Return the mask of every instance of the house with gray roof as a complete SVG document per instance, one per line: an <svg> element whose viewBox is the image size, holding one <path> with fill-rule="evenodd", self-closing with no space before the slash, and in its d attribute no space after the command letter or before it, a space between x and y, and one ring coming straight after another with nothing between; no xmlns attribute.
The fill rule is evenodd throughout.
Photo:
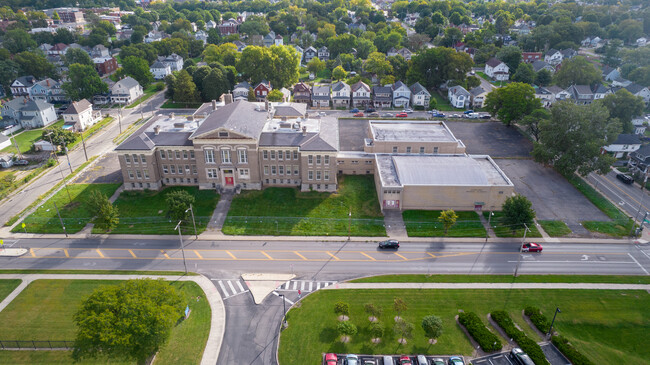
<svg viewBox="0 0 650 365"><path fill-rule="evenodd" d="M233 91L233 97L235 101L240 100L248 100L248 98L249 92L252 87L248 82L244 81L241 82L234 86Z"/></svg>
<svg viewBox="0 0 650 365"><path fill-rule="evenodd" d="M459 85L448 88L448 99L453 107L458 108L466 108L469 106L471 99L471 95L466 89Z"/></svg>
<svg viewBox="0 0 650 365"><path fill-rule="evenodd" d="M163 79L172 72L170 67L169 64L166 64L160 61L155 61L150 67L150 71L153 76L154 80L161 80Z"/></svg>
<svg viewBox="0 0 650 365"><path fill-rule="evenodd" d="M26 97L17 97L3 104L1 113L2 117L2 126L7 126L19 124L25 129L42 128L56 122L57 116L53 105L41 100L32 100Z"/></svg>
<svg viewBox="0 0 650 365"><path fill-rule="evenodd" d="M350 105L351 95L351 87L343 81L339 81L331 85L331 96L332 104L334 108L344 107L346 108Z"/></svg>
<svg viewBox="0 0 650 365"><path fill-rule="evenodd" d="M417 82L410 86L411 96L411 106L421 106L425 108L425 109L429 107L429 103L430 101L431 95L426 88L422 86L419 82Z"/></svg>
<svg viewBox="0 0 650 365"><path fill-rule="evenodd" d="M611 66L604 65L602 69L602 76L605 81L612 81L618 77L620 76L620 72L615 68L609 67Z"/></svg>
<svg viewBox="0 0 650 365"><path fill-rule="evenodd" d="M555 68L553 66L542 60L538 60L532 63L532 67L534 72L538 72L544 69L548 70L549 72L553 73L555 72Z"/></svg>
<svg viewBox="0 0 650 365"><path fill-rule="evenodd" d="M392 101L392 88L389 86L373 86L372 91L373 106L376 108L390 108Z"/></svg>
<svg viewBox="0 0 650 365"><path fill-rule="evenodd" d="M470 105L474 108L482 108L484 104L486 96L487 96L488 92L480 86L478 86L468 91L470 94Z"/></svg>
<svg viewBox="0 0 650 365"><path fill-rule="evenodd" d="M11 93L14 97L21 96L30 96L30 90L34 84L37 80L34 76L28 75L30 76L23 76L19 77L12 82L10 86Z"/></svg>
<svg viewBox="0 0 650 365"><path fill-rule="evenodd" d="M397 108L401 107L405 108L409 107L411 96L411 90L401 81L396 81L392 86L393 106Z"/></svg>
<svg viewBox="0 0 650 365"><path fill-rule="evenodd" d="M619 134L616 140L610 144L603 147L603 150L611 154L616 158L627 158L628 154L637 151L641 148L641 141L637 134Z"/></svg>
<svg viewBox="0 0 650 365"><path fill-rule="evenodd" d="M126 105L130 104L136 100L143 95L143 90L140 84L136 80L129 76L128 76L116 82L111 88L110 91L110 102L120 104Z"/></svg>
<svg viewBox="0 0 650 365"><path fill-rule="evenodd" d="M649 88L635 83L631 83L623 88L625 88L625 89L634 95L637 96L641 97L644 101L646 105L650 102L650 92Z"/></svg>
<svg viewBox="0 0 650 365"><path fill-rule="evenodd" d="M79 101L73 101L69 106L62 114L64 121L63 129L70 129L76 132L83 131L93 125L101 119L101 112L93 110L92 104L87 99L83 99Z"/></svg>
<svg viewBox="0 0 650 365"><path fill-rule="evenodd" d="M579 105L587 105L592 103L594 99L594 94L589 85L571 85L567 90L570 94L575 103Z"/></svg>
<svg viewBox="0 0 650 365"><path fill-rule="evenodd" d="M364 108L370 105L371 99L371 91L369 86L361 81L359 81L351 86L351 105L354 107Z"/></svg>
<svg viewBox="0 0 650 365"><path fill-rule="evenodd" d="M311 92L311 103L312 107L319 108L329 108L330 104L330 85L313 85Z"/></svg>

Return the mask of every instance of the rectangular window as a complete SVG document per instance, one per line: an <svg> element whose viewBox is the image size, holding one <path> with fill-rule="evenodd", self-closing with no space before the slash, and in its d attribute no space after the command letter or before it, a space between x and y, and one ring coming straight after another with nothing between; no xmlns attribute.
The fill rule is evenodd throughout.
<svg viewBox="0 0 650 365"><path fill-rule="evenodd" d="M278 151L277 152L278 156L278 160L283 160L283 152L284 151L280 150Z"/></svg>
<svg viewBox="0 0 650 365"><path fill-rule="evenodd" d="M221 138L228 138L229 135L228 132L219 132L218 135Z"/></svg>
<svg viewBox="0 0 650 365"><path fill-rule="evenodd" d="M313 164L313 155L308 155L308 164L311 165Z"/></svg>
<svg viewBox="0 0 650 365"><path fill-rule="evenodd" d="M164 150L160 150L160 155L161 159L166 159L166 154Z"/></svg>
<svg viewBox="0 0 650 365"><path fill-rule="evenodd" d="M293 165L294 175L299 175L299 166L297 165Z"/></svg>
<svg viewBox="0 0 650 365"><path fill-rule="evenodd" d="M273 165L271 167L271 173L272 175L276 175L276 167L277 166Z"/></svg>
<svg viewBox="0 0 650 365"><path fill-rule="evenodd" d="M142 179L142 175L141 170L136 170L136 173L137 179Z"/></svg>
<svg viewBox="0 0 650 365"><path fill-rule="evenodd" d="M321 170L317 170L316 173L316 180L321 180Z"/></svg>
<svg viewBox="0 0 650 365"><path fill-rule="evenodd" d="M210 178L217 178L217 169L213 168L209 168L208 170L207 168L207 177Z"/></svg>
<svg viewBox="0 0 650 365"><path fill-rule="evenodd" d="M325 165L329 165L330 161L330 157L329 155L325 155L324 158L324 163Z"/></svg>
<svg viewBox="0 0 650 365"><path fill-rule="evenodd" d="M175 158L177 159L181 159L181 152L179 151L175 151Z"/></svg>
<svg viewBox="0 0 650 365"><path fill-rule="evenodd" d="M177 168L178 174L183 174L183 165L178 165Z"/></svg>
<svg viewBox="0 0 650 365"><path fill-rule="evenodd" d="M131 159L130 155L126 154L124 155L125 161L128 165L129 164L131 163Z"/></svg>
<svg viewBox="0 0 650 365"><path fill-rule="evenodd" d="M285 166L281 165L279 166L278 167L278 171L279 175L284 175L284 167Z"/></svg>
<svg viewBox="0 0 650 365"><path fill-rule="evenodd" d="M138 164L138 156L135 154L132 155L134 164Z"/></svg>
<svg viewBox="0 0 650 365"><path fill-rule="evenodd" d="M204 152L205 156L205 162L208 163L213 163L215 162L214 157L214 150L210 149L206 149Z"/></svg>
<svg viewBox="0 0 650 365"><path fill-rule="evenodd" d="M170 150L168 150L167 153L169 159L173 159L173 152Z"/></svg>
<svg viewBox="0 0 650 365"><path fill-rule="evenodd" d="M424 154L425 152L425 147L420 147L419 152L420 154Z"/></svg>
<svg viewBox="0 0 650 365"><path fill-rule="evenodd" d="M247 150L245 149L239 149L237 150L238 154L238 159L239 163L244 164L248 163L247 154Z"/></svg>
<svg viewBox="0 0 650 365"><path fill-rule="evenodd" d="M276 156L275 150L271 150L270 153L270 158L271 160L275 160Z"/></svg>
<svg viewBox="0 0 650 365"><path fill-rule="evenodd" d="M168 167L167 165L163 165L163 171L166 175L168 172Z"/></svg>
<svg viewBox="0 0 650 365"><path fill-rule="evenodd" d="M264 175L268 175L269 173L269 168L268 166L264 166Z"/></svg>
<svg viewBox="0 0 650 365"><path fill-rule="evenodd" d="M411 147L409 146L407 147L406 148L406 153L411 153Z"/></svg>
<svg viewBox="0 0 650 365"><path fill-rule="evenodd" d="M397 146L393 146L392 148L392 152L394 153L398 153L398 148Z"/></svg>
<svg viewBox="0 0 650 365"><path fill-rule="evenodd" d="M294 160L298 160L298 152L299 151L295 150L293 152L293 158Z"/></svg>
<svg viewBox="0 0 650 365"><path fill-rule="evenodd" d="M190 173L190 165L185 165L185 173L189 175Z"/></svg>
<svg viewBox="0 0 650 365"><path fill-rule="evenodd" d="M438 153L438 147L434 147L433 149L433 153L436 154Z"/></svg>
<svg viewBox="0 0 650 365"><path fill-rule="evenodd" d="M197 174L198 173L197 171L197 167L196 165L192 165L192 172L193 174Z"/></svg>
<svg viewBox="0 0 650 365"><path fill-rule="evenodd" d="M146 158L144 154L142 154L141 153L140 158L142 164L146 164Z"/></svg>
<svg viewBox="0 0 650 365"><path fill-rule="evenodd" d="M267 150L263 150L263 159L266 160L268 159L268 152Z"/></svg>
<svg viewBox="0 0 650 365"><path fill-rule="evenodd" d="M143 170L144 176L145 179L149 179L149 175L148 170Z"/></svg>
<svg viewBox="0 0 650 365"><path fill-rule="evenodd" d="M308 172L308 180L313 180L313 172L314 171L310 170Z"/></svg>
<svg viewBox="0 0 650 365"><path fill-rule="evenodd" d="M328 179L329 181L329 170L324 170L326 171L323 171L324 176L323 179L327 181Z"/></svg>
<svg viewBox="0 0 650 365"><path fill-rule="evenodd" d="M185 150L183 152L183 159L188 159L188 152L189 151Z"/></svg>
<svg viewBox="0 0 650 365"><path fill-rule="evenodd" d="M285 158L286 160L290 160L291 158L291 151L287 150L286 152L285 150Z"/></svg>
<svg viewBox="0 0 650 365"><path fill-rule="evenodd" d="M316 155L316 164L320 165L321 163L321 155Z"/></svg>
<svg viewBox="0 0 650 365"><path fill-rule="evenodd" d="M195 154L194 150L190 150L190 159L195 159Z"/></svg>
<svg viewBox="0 0 650 365"><path fill-rule="evenodd" d="M249 170L250 169L239 169L239 174L240 178L249 178L250 173Z"/></svg>
<svg viewBox="0 0 650 365"><path fill-rule="evenodd" d="M127 172L128 172L129 179L132 179L130 180L134 179L134 175L132 170L128 170Z"/></svg>
<svg viewBox="0 0 650 365"><path fill-rule="evenodd" d="M171 174L175 174L176 172L176 166L174 165L170 165L170 170Z"/></svg>
<svg viewBox="0 0 650 365"><path fill-rule="evenodd" d="M221 152L221 157L222 163L231 163L231 159L230 150L226 149L222 149Z"/></svg>

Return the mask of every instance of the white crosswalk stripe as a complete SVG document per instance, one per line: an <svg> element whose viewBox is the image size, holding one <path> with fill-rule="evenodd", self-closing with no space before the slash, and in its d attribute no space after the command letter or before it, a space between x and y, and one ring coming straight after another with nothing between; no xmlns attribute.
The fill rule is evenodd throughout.
<svg viewBox="0 0 650 365"><path fill-rule="evenodd" d="M315 291L328 286L335 284L337 282L327 281L321 281L299 280L290 280L290 281L283 283L278 286L276 290L287 291L295 291L310 292Z"/></svg>
<svg viewBox="0 0 650 365"><path fill-rule="evenodd" d="M223 299L229 298L245 293L250 291L244 286L242 284L240 280L214 279L211 280L216 282Z"/></svg>

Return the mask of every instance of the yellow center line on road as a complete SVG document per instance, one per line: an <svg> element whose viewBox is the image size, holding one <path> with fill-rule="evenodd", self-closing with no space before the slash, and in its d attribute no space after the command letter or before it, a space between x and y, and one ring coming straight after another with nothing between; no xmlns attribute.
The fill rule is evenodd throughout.
<svg viewBox="0 0 650 365"><path fill-rule="evenodd" d="M231 256L232 259L237 260L237 256L236 258L231 252L226 250L225 252L230 256Z"/></svg>
<svg viewBox="0 0 650 365"><path fill-rule="evenodd" d="M308 261L308 259L297 251L293 251L294 253L295 254L301 258L302 259Z"/></svg>
<svg viewBox="0 0 650 365"><path fill-rule="evenodd" d="M367 257L373 261L375 261L377 260L373 257L369 255L364 252L359 252L363 255Z"/></svg>
<svg viewBox="0 0 650 365"><path fill-rule="evenodd" d="M636 204L640 204L641 203L626 192L620 187L605 176L603 176L604 179L609 182L612 186L616 188L621 192L626 195ZM644 205L641 206L646 210L650 210Z"/></svg>
<svg viewBox="0 0 650 365"><path fill-rule="evenodd" d="M99 250L101 249L96 249L96 251L100 256L101 258L105 258L104 254Z"/></svg>
<svg viewBox="0 0 650 365"><path fill-rule="evenodd" d="M130 249L128 250L131 255L133 258L137 258L137 257L134 252Z"/></svg>
<svg viewBox="0 0 650 365"><path fill-rule="evenodd" d="M36 257L33 249L31 247L30 250L29 250L32 257Z"/></svg>
<svg viewBox="0 0 650 365"><path fill-rule="evenodd" d="M202 260L203 258L197 250L193 250L195 254L196 254L198 258Z"/></svg>
<svg viewBox="0 0 650 365"><path fill-rule="evenodd" d="M160 250L160 251L164 256L166 259L170 259L169 255L163 250Z"/></svg>
<svg viewBox="0 0 650 365"><path fill-rule="evenodd" d="M264 251L260 251L260 253L267 257L270 260L274 260L273 257L272 257L269 255Z"/></svg>
<svg viewBox="0 0 650 365"><path fill-rule="evenodd" d="M437 258L437 256L429 252L424 252L433 258Z"/></svg>
<svg viewBox="0 0 650 365"><path fill-rule="evenodd" d="M402 255L396 252L394 252L395 255L401 258L406 261L408 261L408 259Z"/></svg>
<svg viewBox="0 0 650 365"><path fill-rule="evenodd" d="M325 252L337 261L340 261L340 259L330 252L329 251L325 251Z"/></svg>
<svg viewBox="0 0 650 365"><path fill-rule="evenodd" d="M67 259L68 258L70 257L67 249L64 249L64 253Z"/></svg>

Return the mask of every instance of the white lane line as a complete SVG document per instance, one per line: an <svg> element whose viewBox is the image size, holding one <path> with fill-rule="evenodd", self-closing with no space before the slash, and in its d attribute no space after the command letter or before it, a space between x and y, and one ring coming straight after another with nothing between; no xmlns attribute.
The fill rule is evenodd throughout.
<svg viewBox="0 0 650 365"><path fill-rule="evenodd" d="M237 292L234 287L231 281L227 281L228 284L233 294L233 295L237 294Z"/></svg>
<svg viewBox="0 0 650 365"><path fill-rule="evenodd" d="M650 275L650 274L635 258L630 254L632 253L628 253L628 255L640 268L644 271L646 275Z"/></svg>
<svg viewBox="0 0 650 365"><path fill-rule="evenodd" d="M305 285L305 281L301 281L301 283L300 290L303 291L304 291Z"/></svg>
<svg viewBox="0 0 650 365"><path fill-rule="evenodd" d="M241 292L244 292L245 289L243 287L240 281L238 281L236 282Z"/></svg>
<svg viewBox="0 0 650 365"><path fill-rule="evenodd" d="M235 295L224 298L223 299L225 300L230 299L245 293L249 292L249 290L245 290L244 292L239 293Z"/></svg>
<svg viewBox="0 0 650 365"><path fill-rule="evenodd" d="M222 282L223 281L218 281L218 283L221 289L225 296L225 298L229 297L230 296Z"/></svg>
<svg viewBox="0 0 650 365"><path fill-rule="evenodd" d="M650 259L650 255L649 255L644 251L637 245L634 246L645 256L649 259Z"/></svg>
<svg viewBox="0 0 650 365"><path fill-rule="evenodd" d="M295 303L291 301L286 298L286 296L282 296L286 302L287 302L292 305ZM277 292L273 291L272 293L277 296L280 297L280 296Z"/></svg>
<svg viewBox="0 0 650 365"><path fill-rule="evenodd" d="M569 263L574 264L572 263L595 264L629 264L632 262L626 261L568 261L570 260L562 261L523 261L522 259L522 263L531 264L557 263ZM519 261L514 260L512 261L507 261L510 263L515 263Z"/></svg>
<svg viewBox="0 0 650 365"><path fill-rule="evenodd" d="M297 290L297 286L298 282L296 281L294 281L293 284L293 290Z"/></svg>
<svg viewBox="0 0 650 365"><path fill-rule="evenodd" d="M309 287L308 291L310 292L312 291L313 283L311 280L309 283Z"/></svg>
<svg viewBox="0 0 650 365"><path fill-rule="evenodd" d="M291 281L287 281L285 284L285 290L289 290L290 282Z"/></svg>

